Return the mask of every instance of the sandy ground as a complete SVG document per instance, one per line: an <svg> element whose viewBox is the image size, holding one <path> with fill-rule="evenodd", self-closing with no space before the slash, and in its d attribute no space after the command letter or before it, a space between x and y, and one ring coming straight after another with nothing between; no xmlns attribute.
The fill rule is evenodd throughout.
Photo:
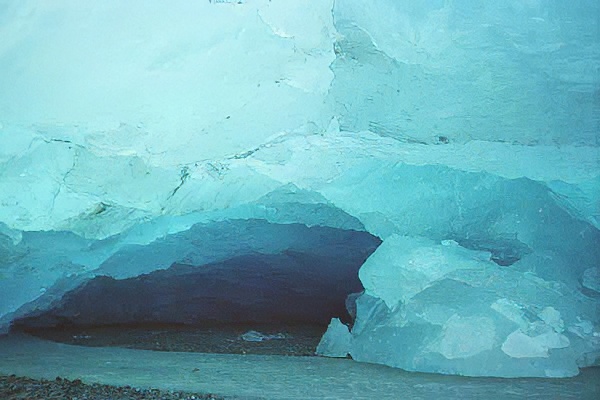
<svg viewBox="0 0 600 400"><path fill-rule="evenodd" d="M567 379L515 379L471 378L413 373L381 366L358 363L345 359L330 359L318 357L297 357L270 355L216 354L181 352L165 352L109 347L88 347L63 344L23 335L8 335L0 338L0 374L23 376L39 379L55 380L56 376L71 380L79 379L84 383L136 388L143 390L154 388L163 391L181 391L195 393L213 393L227 398L288 400L295 399L395 399L600 399L600 368L584 370L580 376Z"/></svg>

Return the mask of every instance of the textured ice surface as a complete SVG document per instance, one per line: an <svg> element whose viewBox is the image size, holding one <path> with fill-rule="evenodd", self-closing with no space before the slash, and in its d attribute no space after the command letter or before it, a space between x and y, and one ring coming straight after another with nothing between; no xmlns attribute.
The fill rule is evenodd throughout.
<svg viewBox="0 0 600 400"><path fill-rule="evenodd" d="M591 290L599 294L600 294L600 268L589 268L584 271L582 278L582 285L586 288Z"/></svg>
<svg viewBox="0 0 600 400"><path fill-rule="evenodd" d="M528 1L478 2L333 0L305 3L292 0L231 2L121 2L9 0L0 9L0 301L0 331L15 318L35 314L61 303L64 294L102 274L117 279L136 279L178 263L226 263L256 247L277 258L293 242L311 250L316 246L296 231L295 236L272 236L273 230L256 229L251 239L238 235L234 221L255 220L273 224L366 231L384 240L359 273L366 292L355 301L356 318L349 347L355 359L422 371L475 375L560 376L576 374L578 367L597 363L600 347L598 275L600 260L599 40L599 2ZM200 227L233 224L204 241L196 239Z"/></svg>
<svg viewBox="0 0 600 400"><path fill-rule="evenodd" d="M431 0L418 2L387 0L362 1L340 0L335 2L334 15L337 30L344 37L336 43L343 57L337 57L332 67L336 77L331 90L340 98L336 105L342 129L351 131L370 130L384 136L427 142L438 141L442 136L450 142L477 139L534 145L545 144L598 144L598 105L597 97L599 50L597 16L600 11L600 5L592 0L568 4L558 1L507 1L482 4L473 0L454 2Z"/></svg>
<svg viewBox="0 0 600 400"><path fill-rule="evenodd" d="M502 267L490 260L490 253L465 249L452 242L439 243L394 235L388 238L365 263L359 272L366 292L356 300L357 317L348 351L356 360L382 363L404 369L469 375L518 376L570 376L578 373L578 368L597 362L600 333L597 328L598 302L563 283L545 280L532 273L522 273L513 268ZM340 338L340 342L347 346L348 338Z"/></svg>

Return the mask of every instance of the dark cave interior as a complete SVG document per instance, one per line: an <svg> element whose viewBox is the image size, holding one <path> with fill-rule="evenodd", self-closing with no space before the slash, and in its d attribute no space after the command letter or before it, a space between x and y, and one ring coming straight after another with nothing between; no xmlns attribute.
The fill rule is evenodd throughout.
<svg viewBox="0 0 600 400"><path fill-rule="evenodd" d="M288 237L289 245L282 251L271 253L258 251L250 246L248 251L222 260L200 265L174 263L168 268L124 279L117 279L106 276L97 276L66 294L50 308L32 313L13 322L13 330L72 328L72 327L159 324L177 324L195 326L222 324L270 324L326 326L334 316L349 324L353 322L346 307L346 300L349 295L363 290L357 270L382 241L366 232L318 227L308 227L298 224L282 225L261 223L261 229L269 231L273 238Z"/></svg>

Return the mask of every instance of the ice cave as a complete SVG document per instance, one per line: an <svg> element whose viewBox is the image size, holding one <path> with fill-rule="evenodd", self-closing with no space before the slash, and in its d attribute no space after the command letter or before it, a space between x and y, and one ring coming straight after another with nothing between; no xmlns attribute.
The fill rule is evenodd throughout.
<svg viewBox="0 0 600 400"><path fill-rule="evenodd" d="M600 3L596 1L528 0L486 1L420 0L207 0L145 1L5 0L0 2L0 357L0 375L17 373L22 364L10 350L21 330L147 323L194 325L205 323L309 324L323 327L314 359L344 365L395 370L472 377L521 378L569 378L600 367ZM22 374L38 378L45 377L31 369ZM351 398L388 398L383 395L358 395Z"/></svg>

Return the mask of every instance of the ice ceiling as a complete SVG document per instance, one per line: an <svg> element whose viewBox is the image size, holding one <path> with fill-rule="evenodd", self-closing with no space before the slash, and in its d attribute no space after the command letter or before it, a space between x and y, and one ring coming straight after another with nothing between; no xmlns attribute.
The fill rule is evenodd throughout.
<svg viewBox="0 0 600 400"><path fill-rule="evenodd" d="M318 352L419 371L488 376L571 376L580 368L598 363L600 352L600 84L599 3L592 0L578 2L523 0L496 2L466 1L328 0L307 2L287 0L205 1L68 1L6 0L0 7L0 330L6 330L12 321L56 306L68 308L71 290L102 280L114 282L173 270L176 277L189 269L229 265L243 277L243 265L288 265L299 250L307 257L293 266L302 269L312 257L327 265L326 276L334 276L331 260L355 248L366 261L358 273L365 293L351 297L356 319L351 331L334 318ZM202 280L196 280L196 291L203 293Z"/></svg>

